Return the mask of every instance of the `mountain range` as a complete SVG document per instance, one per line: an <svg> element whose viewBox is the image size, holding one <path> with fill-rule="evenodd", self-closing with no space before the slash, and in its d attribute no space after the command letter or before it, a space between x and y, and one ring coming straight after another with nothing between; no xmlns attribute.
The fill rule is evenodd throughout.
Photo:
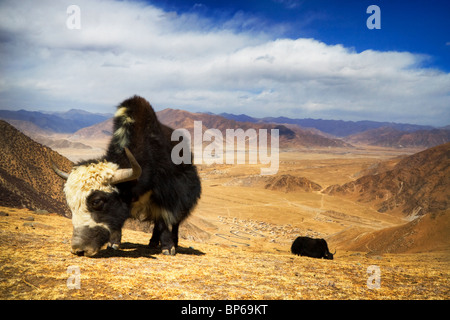
<svg viewBox="0 0 450 320"><path fill-rule="evenodd" d="M286 148L309 147L348 147L359 144L384 147L399 148L429 148L450 141L450 127L436 128L421 125L368 121L353 121L310 119L294 119L283 117L254 118L244 114L238 115L223 113L219 115L208 113L196 113L168 108L156 113L162 123L175 128L183 128L193 131L193 121L201 121L205 130L211 128L218 129L224 133L226 129L278 129L280 134L280 147ZM72 147L70 140L88 139L94 137L109 138L112 133L112 114L91 113L86 111L73 109L66 112L48 113L22 110L16 111L0 110L0 117L28 134L39 141L51 147L68 145ZM68 141L45 141L51 133L61 133L72 134Z"/></svg>
<svg viewBox="0 0 450 320"><path fill-rule="evenodd" d="M113 115L107 114L92 113L82 110L72 109L65 112L44 113L44 112L20 110L18 111L0 110L0 119L9 120L15 120L26 121L35 125L44 130L59 133L73 133L78 130L106 120Z"/></svg>
<svg viewBox="0 0 450 320"><path fill-rule="evenodd" d="M227 129L242 129L245 131L249 129L254 129L258 131L260 129L267 129L269 135L272 129L279 129L279 142L281 148L314 147L351 147L351 145L339 139L326 137L313 131L294 126L287 126L282 124L245 122L228 119L222 116L202 113L194 113L181 110L169 109L165 109L157 113L158 119L163 123L173 128L185 128L192 133L193 129L194 121L202 121L203 130L211 128L217 129L222 132L224 138Z"/></svg>
<svg viewBox="0 0 450 320"><path fill-rule="evenodd" d="M221 113L220 116L237 121L241 121L257 123L261 122L268 123L291 124L306 128L314 128L328 134L338 137L343 137L373 129L384 127L392 128L400 131L411 132L419 130L430 130L435 127L420 125L399 123L381 122L365 120L361 121L352 121L334 120L312 119L308 118L304 119L295 119L284 117L271 117L257 118L248 116L244 114L237 115L226 113Z"/></svg>
<svg viewBox="0 0 450 320"><path fill-rule="evenodd" d="M410 132L401 131L392 127L379 127L381 128L372 129L345 137L344 140L349 143L354 144L363 144L375 146L398 148L403 148L408 147L412 148L419 147L419 148L424 147L428 148L442 144L450 141L450 129L429 129L425 130L423 129Z"/></svg>

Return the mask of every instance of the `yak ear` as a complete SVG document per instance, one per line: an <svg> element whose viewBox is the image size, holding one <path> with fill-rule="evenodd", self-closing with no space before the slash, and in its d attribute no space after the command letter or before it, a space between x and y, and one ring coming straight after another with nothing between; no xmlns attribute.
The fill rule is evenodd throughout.
<svg viewBox="0 0 450 320"><path fill-rule="evenodd" d="M130 169L121 169L116 172L111 180L111 184L113 184L113 185L129 181L136 180L141 176L142 170L135 158L129 150L128 148L124 148L127 157L130 163L132 168Z"/></svg>

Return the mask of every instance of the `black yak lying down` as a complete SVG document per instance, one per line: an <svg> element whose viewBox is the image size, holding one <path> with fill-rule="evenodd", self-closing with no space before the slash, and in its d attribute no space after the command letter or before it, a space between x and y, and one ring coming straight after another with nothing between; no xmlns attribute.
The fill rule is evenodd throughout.
<svg viewBox="0 0 450 320"><path fill-rule="evenodd" d="M328 259L332 260L335 253L330 253L328 248L327 243L324 239L315 239L308 237L297 237L291 247L291 252L296 255L305 256L316 258L321 258Z"/></svg>

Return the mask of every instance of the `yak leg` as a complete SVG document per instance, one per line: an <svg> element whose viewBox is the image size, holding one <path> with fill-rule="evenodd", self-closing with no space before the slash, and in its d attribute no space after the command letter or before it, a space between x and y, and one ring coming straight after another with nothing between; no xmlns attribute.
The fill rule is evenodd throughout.
<svg viewBox="0 0 450 320"><path fill-rule="evenodd" d="M176 238L174 240L173 234L174 228L170 229L162 219L158 219L155 223L155 227L154 228L152 237L149 244L152 247L157 247L160 241L161 243L161 247L163 255L176 255L176 244L178 241L178 224L175 225Z"/></svg>
<svg viewBox="0 0 450 320"><path fill-rule="evenodd" d="M175 248L179 247L178 246L178 236L179 224L177 223L172 226L172 238Z"/></svg>
<svg viewBox="0 0 450 320"><path fill-rule="evenodd" d="M160 228L158 226L158 221L155 221L155 224L153 229L153 233L149 243L149 246L152 248L157 248L160 242L160 238L161 232Z"/></svg>
<svg viewBox="0 0 450 320"><path fill-rule="evenodd" d="M173 231L168 228L164 222L160 225L164 225L161 231L161 237L160 235L162 253L165 255L175 255L176 253L176 246L173 240L172 232Z"/></svg>
<svg viewBox="0 0 450 320"><path fill-rule="evenodd" d="M119 249L120 243L121 243L121 239L122 233L121 235L121 230L115 230L111 232L110 239L108 245L108 247L110 247L116 250Z"/></svg>

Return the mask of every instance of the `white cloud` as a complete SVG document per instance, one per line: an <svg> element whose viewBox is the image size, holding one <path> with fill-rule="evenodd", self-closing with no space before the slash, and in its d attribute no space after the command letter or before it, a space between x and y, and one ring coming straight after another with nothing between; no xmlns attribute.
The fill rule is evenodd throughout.
<svg viewBox="0 0 450 320"><path fill-rule="evenodd" d="M446 125L450 116L450 75L439 71L421 68L421 63L426 57L405 52L381 52L370 50L359 53L339 45L330 45L311 39L278 39L269 32L243 31L229 26L242 24L242 15L235 18L240 21L227 21L215 26L214 21L191 14L180 14L165 11L141 2L91 1L76 1L81 10L81 30L66 29L66 9L73 1L3 1L0 5L0 70L3 79L0 83L0 108L30 108L83 107L100 108L102 112L112 112L114 105L134 94L144 95L158 109L170 107L219 112L247 113L256 116L276 116L366 119Z"/></svg>

